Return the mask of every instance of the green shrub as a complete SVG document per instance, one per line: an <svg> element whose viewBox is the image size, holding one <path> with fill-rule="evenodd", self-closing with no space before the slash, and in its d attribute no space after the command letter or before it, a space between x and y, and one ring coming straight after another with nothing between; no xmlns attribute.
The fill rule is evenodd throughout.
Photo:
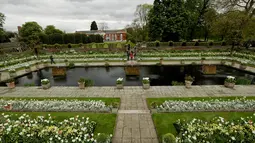
<svg viewBox="0 0 255 143"><path fill-rule="evenodd" d="M150 106L151 106L152 109L155 109L157 106L156 102L151 102Z"/></svg>
<svg viewBox="0 0 255 143"><path fill-rule="evenodd" d="M111 140L108 135L107 135L103 133L99 134L96 138L96 142L99 143L110 143L110 139Z"/></svg>
<svg viewBox="0 0 255 143"><path fill-rule="evenodd" d="M70 62L68 66L69 69L74 68L75 68L75 66L74 62Z"/></svg>
<svg viewBox="0 0 255 143"><path fill-rule="evenodd" d="M209 46L213 46L213 42L211 42L213 41L209 42Z"/></svg>
<svg viewBox="0 0 255 143"><path fill-rule="evenodd" d="M199 46L199 42L197 41L196 41L194 46Z"/></svg>
<svg viewBox="0 0 255 143"><path fill-rule="evenodd" d="M108 44L106 42L103 47L104 48L109 48Z"/></svg>
<svg viewBox="0 0 255 143"><path fill-rule="evenodd" d="M97 48L97 46L94 42L92 45L92 48Z"/></svg>
<svg viewBox="0 0 255 143"><path fill-rule="evenodd" d="M169 43L169 46L174 46L174 42L172 41L167 42Z"/></svg>
<svg viewBox="0 0 255 143"><path fill-rule="evenodd" d="M185 84L183 82L173 81L172 80L172 84L171 82L172 86L183 86Z"/></svg>
<svg viewBox="0 0 255 143"><path fill-rule="evenodd" d="M97 46L97 48L104 48L104 43L98 43Z"/></svg>
<svg viewBox="0 0 255 143"><path fill-rule="evenodd" d="M236 83L238 85L251 85L251 81L252 82L250 79L244 78L237 78Z"/></svg>
<svg viewBox="0 0 255 143"><path fill-rule="evenodd" d="M85 81L85 79L83 78L81 78L77 81L80 83L84 83Z"/></svg>
<svg viewBox="0 0 255 143"><path fill-rule="evenodd" d="M147 47L156 47L156 43L154 42L148 42L147 45Z"/></svg>
<svg viewBox="0 0 255 143"><path fill-rule="evenodd" d="M79 43L79 46L82 47L83 45L83 43Z"/></svg>
<svg viewBox="0 0 255 143"><path fill-rule="evenodd" d="M94 86L94 84L93 80L89 79L85 79L85 86L88 87Z"/></svg>
<svg viewBox="0 0 255 143"><path fill-rule="evenodd" d="M121 43L117 43L117 48L122 48L122 47Z"/></svg>
<svg viewBox="0 0 255 143"><path fill-rule="evenodd" d="M164 135L163 136L162 142L165 143L176 143L176 139L174 135L170 133L168 133Z"/></svg>
<svg viewBox="0 0 255 143"><path fill-rule="evenodd" d="M186 42L182 42L182 46L187 46L187 43Z"/></svg>
<svg viewBox="0 0 255 143"><path fill-rule="evenodd" d="M182 42L174 42L174 46L181 46L182 44Z"/></svg>
<svg viewBox="0 0 255 143"><path fill-rule="evenodd" d="M160 42L160 46L168 47L169 46L169 42Z"/></svg>
<svg viewBox="0 0 255 143"><path fill-rule="evenodd" d="M226 42L224 41L223 40L221 46L226 46Z"/></svg>
<svg viewBox="0 0 255 143"><path fill-rule="evenodd" d="M160 41L156 40L158 41L155 41L156 45L156 47L160 47Z"/></svg>

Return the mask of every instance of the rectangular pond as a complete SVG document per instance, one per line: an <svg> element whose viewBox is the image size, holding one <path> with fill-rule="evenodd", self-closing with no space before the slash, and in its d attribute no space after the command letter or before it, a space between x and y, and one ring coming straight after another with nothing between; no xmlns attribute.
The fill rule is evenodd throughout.
<svg viewBox="0 0 255 143"><path fill-rule="evenodd" d="M41 85L40 81L45 78L49 79L52 86L77 86L77 82L81 76L82 77L93 80L95 86L115 86L116 80L117 78L122 77L125 79L124 86L142 86L142 81L141 83L143 77L149 77L151 81L151 86L167 86L171 85L172 81L184 82L184 78L186 74L194 76L195 78L193 85L223 85L225 80L226 76L231 75L239 78L244 77L251 80L253 84L255 80L255 74L249 73L232 68L223 66L217 66L217 74L213 75L206 75L202 73L202 66L194 65L187 66L142 66L138 67L140 72L140 76L136 77L126 76L125 72L124 67L108 67L110 68L102 67L77 67L73 69L68 69L66 72L66 76L62 77L52 77L52 68L44 69L40 70L36 72L33 72L24 76L16 78L16 86L23 86L26 84L34 84L37 86ZM5 83L0 83L0 86L6 86Z"/></svg>

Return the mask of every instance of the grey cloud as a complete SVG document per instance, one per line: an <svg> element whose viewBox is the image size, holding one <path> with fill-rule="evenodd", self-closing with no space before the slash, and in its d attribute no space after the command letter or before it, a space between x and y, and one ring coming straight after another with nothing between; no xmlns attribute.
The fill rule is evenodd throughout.
<svg viewBox="0 0 255 143"><path fill-rule="evenodd" d="M37 21L40 25L44 27L47 25L54 25L59 28L68 32L73 32L77 29L89 29L91 21L95 20L99 23L100 22L107 22L110 29L119 28L124 28L127 24L131 23L134 18L134 13L137 5L145 3L153 3L153 0L0 0L0 11L6 15L6 21L4 27L8 30L16 30L18 25L22 25L27 21Z"/></svg>

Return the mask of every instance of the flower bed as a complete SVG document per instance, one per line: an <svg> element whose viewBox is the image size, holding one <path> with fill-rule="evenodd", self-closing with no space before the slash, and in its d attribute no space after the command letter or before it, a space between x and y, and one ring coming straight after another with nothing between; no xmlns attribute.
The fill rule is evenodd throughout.
<svg viewBox="0 0 255 143"><path fill-rule="evenodd" d="M11 104L12 106L12 111L51 111L55 112L60 111L76 111L76 112L80 111L99 112L109 112L111 111L110 107L106 106L105 102L99 101L90 100L90 101L69 100L23 100L5 100L1 99L0 102L0 106L3 107L7 105L7 104ZM2 107L0 110L5 111L4 107L3 109Z"/></svg>
<svg viewBox="0 0 255 143"><path fill-rule="evenodd" d="M227 100L213 99L215 100L201 101L180 101L172 100L166 101L161 105L157 107L158 111L161 112L186 112L205 111L241 111L254 111L255 109L255 100L238 99L232 100Z"/></svg>
<svg viewBox="0 0 255 143"><path fill-rule="evenodd" d="M254 142L255 136L255 124L253 123L254 117L253 115L252 117L242 118L238 120L232 121L227 121L223 118L221 117L215 118L209 122L198 119L194 119L190 122L187 122L179 120L175 123L175 127L177 131L179 133L176 139L177 143L196 142L215 142L215 143L219 142L223 143L232 142L238 143L243 142L250 143Z"/></svg>
<svg viewBox="0 0 255 143"><path fill-rule="evenodd" d="M40 142L44 143L49 142L74 142L81 143L79 142L88 143L96 143L96 138L94 132L96 126L96 122L91 121L87 118L77 116L73 118L66 119L60 122L53 119L50 114L46 117L42 116L38 116L38 117L33 119L28 115L24 114L17 119L10 118L12 116L2 114L3 116L0 125L1 132L0 136L1 142ZM108 136L108 140L111 140L111 136L112 135Z"/></svg>

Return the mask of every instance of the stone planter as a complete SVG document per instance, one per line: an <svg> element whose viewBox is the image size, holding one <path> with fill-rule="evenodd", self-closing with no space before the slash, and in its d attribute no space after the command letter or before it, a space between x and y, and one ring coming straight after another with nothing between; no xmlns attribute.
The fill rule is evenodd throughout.
<svg viewBox="0 0 255 143"><path fill-rule="evenodd" d="M247 68L247 66L245 65L240 65L240 67L239 68L243 70Z"/></svg>
<svg viewBox="0 0 255 143"><path fill-rule="evenodd" d="M117 89L123 89L123 87L124 89L123 84L116 84Z"/></svg>
<svg viewBox="0 0 255 143"><path fill-rule="evenodd" d="M6 85L7 85L9 89L11 89L15 88L15 82L9 82L11 83L6 83Z"/></svg>
<svg viewBox="0 0 255 143"><path fill-rule="evenodd" d="M185 84L186 88L190 89L192 85L192 83L194 82L185 80Z"/></svg>
<svg viewBox="0 0 255 143"><path fill-rule="evenodd" d="M79 83L81 82L78 82L79 88L80 89L85 89L85 82Z"/></svg>
<svg viewBox="0 0 255 143"><path fill-rule="evenodd" d="M111 108L111 112L115 114L119 113L118 112L118 108Z"/></svg>
<svg viewBox="0 0 255 143"><path fill-rule="evenodd" d="M50 83L46 84L42 84L42 88L45 89L49 89L50 87Z"/></svg>
<svg viewBox="0 0 255 143"><path fill-rule="evenodd" d="M228 88L234 88L235 84L235 83L224 82L224 86Z"/></svg>
<svg viewBox="0 0 255 143"><path fill-rule="evenodd" d="M143 84L143 89L149 89L150 88L150 84Z"/></svg>
<svg viewBox="0 0 255 143"><path fill-rule="evenodd" d="M156 108L153 108L151 109L150 110L152 114L154 113L157 113L157 109Z"/></svg>

